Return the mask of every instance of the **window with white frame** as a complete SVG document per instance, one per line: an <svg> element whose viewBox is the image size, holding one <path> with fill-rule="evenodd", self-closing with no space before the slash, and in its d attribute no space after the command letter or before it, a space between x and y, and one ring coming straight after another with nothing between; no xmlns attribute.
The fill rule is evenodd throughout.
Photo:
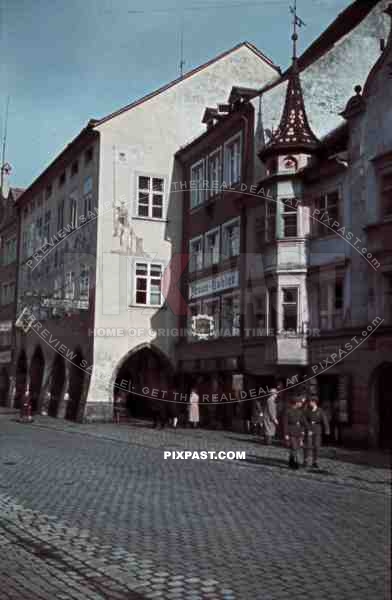
<svg viewBox="0 0 392 600"><path fill-rule="evenodd" d="M338 221L339 213L339 192L335 190L327 193L324 193L315 200L315 209L320 211L314 215L313 224L314 237L323 237L334 233L331 228L332 223Z"/></svg>
<svg viewBox="0 0 392 600"><path fill-rule="evenodd" d="M190 208L192 209L197 207L203 203L204 199L204 186L205 182L204 169L204 161L202 160L197 163L191 167L191 178L190 185L191 201Z"/></svg>
<svg viewBox="0 0 392 600"><path fill-rule="evenodd" d="M222 225L222 252L224 257L227 258L240 255L240 222L239 217Z"/></svg>
<svg viewBox="0 0 392 600"><path fill-rule="evenodd" d="M214 323L214 332L213 337L219 337L220 333L220 301L219 297L214 299L206 300L203 303L203 314L213 317Z"/></svg>
<svg viewBox="0 0 392 600"><path fill-rule="evenodd" d="M298 329L298 309L299 293L299 289L295 287L285 287L281 289L282 299L282 325L284 330L287 331L291 330L296 332Z"/></svg>
<svg viewBox="0 0 392 600"><path fill-rule="evenodd" d="M136 262L136 283L135 288L136 290L135 301L137 305L158 306L162 306L162 296L161 287L163 270L162 265L152 263Z"/></svg>
<svg viewBox="0 0 392 600"><path fill-rule="evenodd" d="M208 164L208 173L209 191L209 195L213 196L219 192L221 186L222 166L222 162L221 155L222 157L221 148L209 155Z"/></svg>
<svg viewBox="0 0 392 600"><path fill-rule="evenodd" d="M141 217L159 219L163 218L164 195L165 191L164 186L165 182L164 179L165 178L141 175L138 178L138 202L137 215Z"/></svg>
<svg viewBox="0 0 392 600"><path fill-rule="evenodd" d="M271 241L275 240L276 236L276 209L277 205L275 200L269 199L271 200L266 200L265 206L266 220L265 233L265 237L266 241Z"/></svg>
<svg viewBox="0 0 392 600"><path fill-rule="evenodd" d="M65 298L70 300L74 299L75 295L75 274L73 271L69 271L65 273Z"/></svg>
<svg viewBox="0 0 392 600"><path fill-rule="evenodd" d="M191 256L189 264L189 271L193 272L203 269L203 240L202 236L200 236L189 241L189 251Z"/></svg>
<svg viewBox="0 0 392 600"><path fill-rule="evenodd" d="M205 234L204 253L205 253L204 262L205 267L208 267L214 264L218 264L220 260L220 231L219 227L210 231Z"/></svg>
<svg viewBox="0 0 392 600"><path fill-rule="evenodd" d="M333 277L322 279L319 284L319 303L320 325L320 329L325 330L338 329L343 326L344 287L344 282L343 277L339 275L335 278Z"/></svg>
<svg viewBox="0 0 392 600"><path fill-rule="evenodd" d="M80 271L79 284L79 296L81 300L88 300L89 298L89 284L90 280L89 275L89 269L88 265L82 263Z"/></svg>
<svg viewBox="0 0 392 600"><path fill-rule="evenodd" d="M225 144L225 163L226 167L225 182L229 185L235 184L239 182L241 177L241 134L239 134L230 140Z"/></svg>
<svg viewBox="0 0 392 600"><path fill-rule="evenodd" d="M240 294L233 294L235 295L223 296L222 299L222 332L223 336L236 336L240 335Z"/></svg>
<svg viewBox="0 0 392 600"><path fill-rule="evenodd" d="M283 231L283 237L285 238L298 236L298 214L296 206L296 201L292 198L291 198L281 200L282 209Z"/></svg>

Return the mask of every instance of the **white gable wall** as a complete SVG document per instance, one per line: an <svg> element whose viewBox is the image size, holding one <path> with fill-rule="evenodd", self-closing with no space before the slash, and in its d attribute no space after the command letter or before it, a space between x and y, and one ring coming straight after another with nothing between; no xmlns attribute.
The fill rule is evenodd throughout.
<svg viewBox="0 0 392 600"><path fill-rule="evenodd" d="M135 235L143 239L143 254L153 261L168 264L173 253L181 250L173 245L181 241L182 209L179 192L167 196L167 222L146 220L133 217L136 213L136 190L138 174L164 176L169 187L175 180L174 152L204 131L201 120L205 107L226 101L233 85L258 88L277 77L277 72L246 46L242 46L216 62L156 96L98 126L100 143L99 207L115 198L126 202ZM97 257L105 266L97 280L95 318L95 328L123 328L126 335L114 337L106 336L94 337L94 372L87 402L111 401L111 390L107 385L119 360L134 348L146 343L154 343L169 356L173 356L175 337L166 335L167 331L178 327L178 318L170 309L158 311L152 308L130 307L134 291L134 279L133 264L144 256L128 257L113 253L113 213L109 211L99 219ZM151 335L151 327L165 329L165 335ZM131 338L126 334L131 327L140 330ZM125 154L125 163L118 163L118 151ZM97 383L96 377L103 382Z"/></svg>

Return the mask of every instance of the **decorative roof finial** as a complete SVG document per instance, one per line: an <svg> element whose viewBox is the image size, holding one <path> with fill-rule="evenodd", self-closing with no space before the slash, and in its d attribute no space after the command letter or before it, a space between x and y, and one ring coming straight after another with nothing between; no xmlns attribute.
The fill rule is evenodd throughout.
<svg viewBox="0 0 392 600"><path fill-rule="evenodd" d="M290 10L293 15L293 63L289 72L285 103L282 116L278 128L274 131L270 140L264 149L258 154L262 160L271 154L282 152L302 152L311 153L318 147L319 141L313 132L307 118L301 84L297 58L297 27L301 27L306 24L297 16L296 9L296 0L294 0L294 6L290 7Z"/></svg>
<svg viewBox="0 0 392 600"><path fill-rule="evenodd" d="M306 25L304 21L298 17L297 12L297 5L296 0L294 0L294 6L290 6L290 11L293 15L293 33L291 38L293 42L293 53L292 58L294 63L297 59L297 43L298 39L297 28Z"/></svg>

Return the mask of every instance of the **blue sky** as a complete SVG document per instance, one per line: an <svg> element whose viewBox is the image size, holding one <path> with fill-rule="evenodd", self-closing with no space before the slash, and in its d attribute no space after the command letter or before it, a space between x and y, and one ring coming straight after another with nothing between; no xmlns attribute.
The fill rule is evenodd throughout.
<svg viewBox="0 0 392 600"><path fill-rule="evenodd" d="M185 72L244 40L250 41L283 68L287 67L291 57L289 0L0 0L0 131L2 136L7 95L10 95L7 159L13 167L12 185L24 187L30 184L34 179L91 118L98 118L128 103L178 76L181 21L184 25L184 44ZM298 0L298 14L307 24L300 32L300 50L305 49L351 0Z"/></svg>

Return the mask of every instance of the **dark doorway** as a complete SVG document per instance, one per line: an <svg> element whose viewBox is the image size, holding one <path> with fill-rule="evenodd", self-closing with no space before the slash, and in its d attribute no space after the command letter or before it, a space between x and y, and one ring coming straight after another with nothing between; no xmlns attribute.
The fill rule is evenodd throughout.
<svg viewBox="0 0 392 600"><path fill-rule="evenodd" d="M143 393L143 389L149 388L150 392L154 389L167 392L166 398L172 386L172 379L173 375L170 363L160 352L146 347L139 350L128 355L120 365L117 374L113 390L113 395L117 396L120 391L125 389L127 392L127 405L129 414L134 417L139 418L153 418L158 404L160 408L163 412L169 412L169 403L165 402L159 403L151 398L151 393Z"/></svg>
<svg viewBox="0 0 392 600"><path fill-rule="evenodd" d="M31 402L32 412L36 412L39 408L41 390L45 364L43 353L41 347L37 347L34 353L31 361L30 372L30 398Z"/></svg>
<svg viewBox="0 0 392 600"><path fill-rule="evenodd" d="M6 406L7 404L8 395L9 387L9 376L8 371L4 366L0 371L0 405L2 406Z"/></svg>
<svg viewBox="0 0 392 600"><path fill-rule="evenodd" d="M83 355L80 348L74 351L75 356L73 359L70 371L70 382L69 391L70 397L66 411L66 419L75 421L79 419L81 415L80 415L84 384L85 372L81 366L83 359Z"/></svg>
<svg viewBox="0 0 392 600"><path fill-rule="evenodd" d="M27 372L27 359L26 354L24 350L22 350L19 355L17 363L16 373L15 390L15 399L14 404L15 408L20 408L23 396L26 390Z"/></svg>
<svg viewBox="0 0 392 600"><path fill-rule="evenodd" d="M61 400L65 381L65 367L64 358L57 353L53 361L51 377L50 388L51 398L48 410L48 414L53 417L57 417L59 405Z"/></svg>

